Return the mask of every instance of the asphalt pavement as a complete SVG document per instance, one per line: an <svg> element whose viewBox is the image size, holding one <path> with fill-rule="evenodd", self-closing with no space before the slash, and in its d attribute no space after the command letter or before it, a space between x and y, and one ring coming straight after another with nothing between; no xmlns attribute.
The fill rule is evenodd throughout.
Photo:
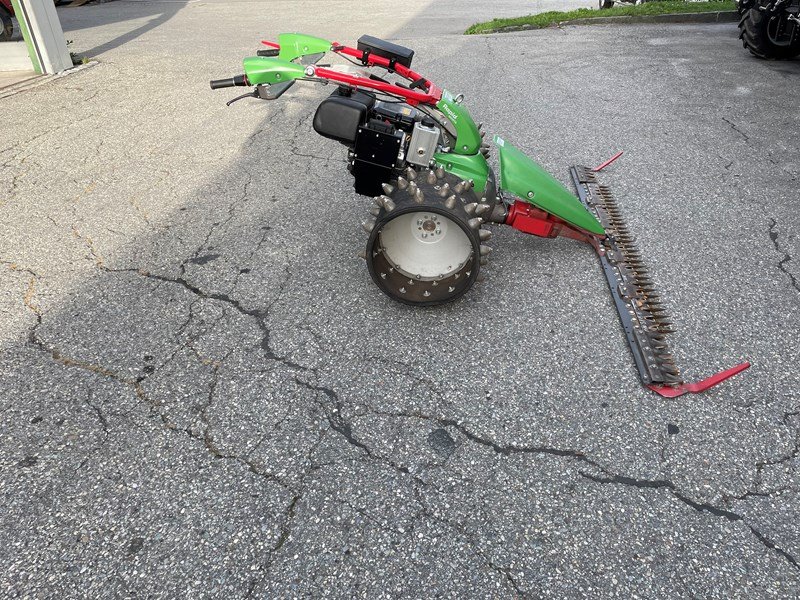
<svg viewBox="0 0 800 600"><path fill-rule="evenodd" d="M474 20L529 12L532 2L413 1L406 4L333 2L119 2L59 10L74 52L99 60L99 65L0 100L4 120L0 158L0 596L14 598L301 598L800 598L800 374L800 258L798 192L800 62L759 62L742 49L733 24L570 27L491 36L459 36ZM454 305L423 310L397 305L377 291L357 254L367 239L360 227L371 201L354 194L341 145L314 135L310 117L329 89L296 86L276 103L247 100L225 108L237 90L210 91L207 80L240 73L240 59L280 32L297 30L349 43L365 32L415 48L414 68L459 94L477 120L530 154L567 184L570 164L597 164L621 149L626 154L601 177L615 192L676 324L673 345L687 379L695 380L748 359L753 368L704 395L665 400L641 387L598 262L590 249L569 240L544 240L497 228L486 281ZM581 3L539 2L539 10Z"/></svg>

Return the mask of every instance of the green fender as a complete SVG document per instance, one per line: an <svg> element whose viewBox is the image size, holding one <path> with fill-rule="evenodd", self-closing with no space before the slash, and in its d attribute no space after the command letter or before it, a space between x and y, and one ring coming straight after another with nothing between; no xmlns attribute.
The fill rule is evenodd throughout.
<svg viewBox="0 0 800 600"><path fill-rule="evenodd" d="M278 42L280 49L278 58L287 61L293 61L298 58L303 56L329 52L332 46L332 42L317 37L294 33L281 33L278 38Z"/></svg>
<svg viewBox="0 0 800 600"><path fill-rule="evenodd" d="M570 224L594 234L604 235L605 231L597 220L568 189L536 163L511 144L498 136L494 136L494 141L498 148L500 159L500 189L510 192L525 201L565 221Z"/></svg>
<svg viewBox="0 0 800 600"><path fill-rule="evenodd" d="M439 110L449 118L457 133L457 138L453 150L454 153L464 155L474 155L479 151L481 144L481 138L479 129L466 109L452 97L454 96L444 89L441 100L436 105Z"/></svg>
<svg viewBox="0 0 800 600"><path fill-rule="evenodd" d="M279 58L252 56L244 59L243 63L245 74L250 85L269 84L276 84L294 80L305 76L305 67Z"/></svg>

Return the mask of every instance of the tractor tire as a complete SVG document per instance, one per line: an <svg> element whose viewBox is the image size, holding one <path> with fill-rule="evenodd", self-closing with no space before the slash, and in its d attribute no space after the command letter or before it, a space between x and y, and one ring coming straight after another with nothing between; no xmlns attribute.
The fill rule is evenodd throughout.
<svg viewBox="0 0 800 600"><path fill-rule="evenodd" d="M787 19L787 13L773 15L761 10L757 3L744 13L739 23L739 37L742 41L743 47L756 57L763 59L774 59L781 60L790 59L800 55L800 26L796 23Z"/></svg>
<svg viewBox="0 0 800 600"><path fill-rule="evenodd" d="M0 7L0 27L0 41L6 41L11 39L14 31L13 22L11 16L4 7Z"/></svg>
<svg viewBox="0 0 800 600"><path fill-rule="evenodd" d="M461 180L441 169L418 171L410 168L392 184L384 184L384 195L374 198L375 206L370 211L372 215L362 226L370 234L364 255L371 277L380 290L396 301L413 306L431 306L451 302L461 297L482 277L480 270L492 249L483 244L491 238L491 232L481 226L489 215L490 205L479 201L470 182Z"/></svg>

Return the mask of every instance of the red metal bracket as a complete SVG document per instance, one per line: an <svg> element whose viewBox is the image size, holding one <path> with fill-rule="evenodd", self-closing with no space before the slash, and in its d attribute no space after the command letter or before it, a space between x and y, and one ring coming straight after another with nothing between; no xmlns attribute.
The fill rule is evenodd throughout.
<svg viewBox="0 0 800 600"><path fill-rule="evenodd" d="M575 228L559 218L536 207L525 201L517 200L509 208L504 224L508 225L522 232L544 238L552 238L561 236L596 245L596 237L582 230Z"/></svg>
<svg viewBox="0 0 800 600"><path fill-rule="evenodd" d="M660 385L647 385L649 389L664 397L673 398L681 396L687 393L701 393L715 386L733 376L745 370L751 366L749 362L744 362L732 368L723 371L700 381L693 383L684 383L676 386Z"/></svg>

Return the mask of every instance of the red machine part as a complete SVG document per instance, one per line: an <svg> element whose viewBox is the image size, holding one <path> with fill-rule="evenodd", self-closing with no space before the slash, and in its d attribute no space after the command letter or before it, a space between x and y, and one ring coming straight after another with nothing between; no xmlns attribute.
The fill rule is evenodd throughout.
<svg viewBox="0 0 800 600"><path fill-rule="evenodd" d="M544 238L553 238L558 236L567 237L591 244L597 248L597 237L574 227L560 219L522 200L516 200L509 208L504 223L522 232Z"/></svg>
<svg viewBox="0 0 800 600"><path fill-rule="evenodd" d="M673 398L681 396L687 393L701 393L738 374L751 366L749 362L744 362L732 368L720 372L712 376L697 382L691 383L684 383L676 386L664 385L657 385L651 384L646 387L664 397Z"/></svg>
<svg viewBox="0 0 800 600"><path fill-rule="evenodd" d="M351 57L364 62L365 66L379 66L395 72L403 78L424 89L420 91L395 84L349 74L323 67L314 68L314 76L358 88L367 88L401 97L411 105L426 104L435 106L442 98L442 90L418 73L399 63L394 63L388 59L371 53L367 53L351 47L344 46L334 42L331 48L333 52ZM261 43L271 48L280 49L280 45L263 39Z"/></svg>

